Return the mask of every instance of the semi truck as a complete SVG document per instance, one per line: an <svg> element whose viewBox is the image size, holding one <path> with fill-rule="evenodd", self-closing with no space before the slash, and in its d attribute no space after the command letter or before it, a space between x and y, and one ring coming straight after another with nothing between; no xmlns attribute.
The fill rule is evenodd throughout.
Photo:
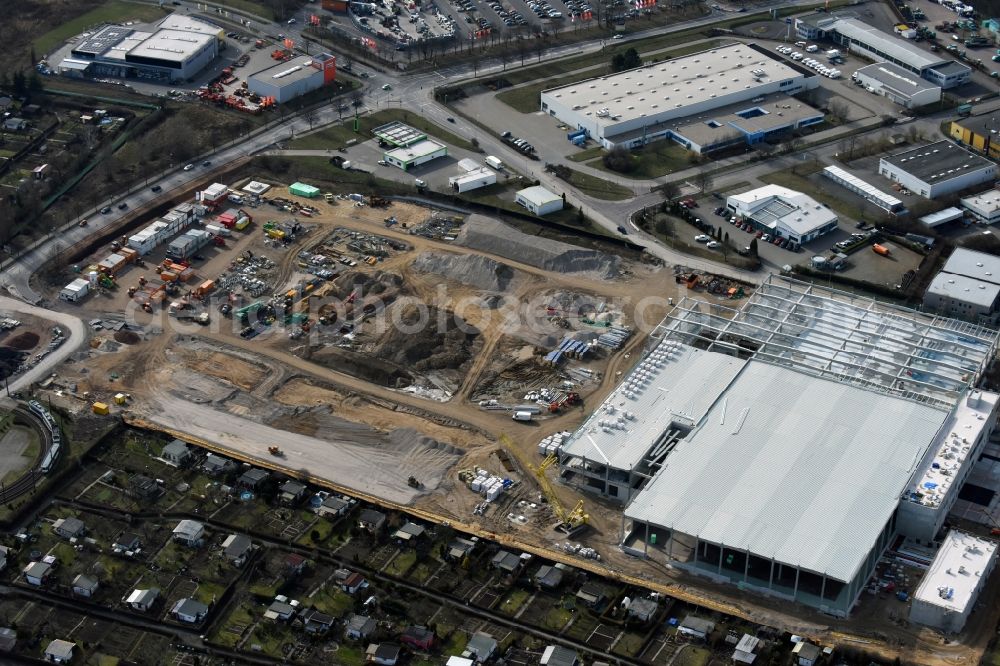
<svg viewBox="0 0 1000 666"><path fill-rule="evenodd" d="M498 157L490 155L485 158L485 163L492 168L499 171L504 169L504 164Z"/></svg>

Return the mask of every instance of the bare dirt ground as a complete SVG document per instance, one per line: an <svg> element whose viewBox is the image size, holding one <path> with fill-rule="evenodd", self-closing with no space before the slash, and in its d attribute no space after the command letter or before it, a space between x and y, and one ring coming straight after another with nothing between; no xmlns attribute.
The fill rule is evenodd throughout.
<svg viewBox="0 0 1000 666"><path fill-rule="evenodd" d="M163 313L137 314L135 336L125 345L106 332L96 336L91 350L78 355L68 377L96 398L124 389L134 395L130 413L152 425L291 471L310 474L391 502L410 505L427 517L466 526L527 547L555 548L565 540L552 530L552 511L539 504L539 487L523 465L537 459L536 444L548 434L574 429L640 357L648 329L666 313L666 299L680 295L671 272L637 264L610 264L620 277L610 279L600 257L561 256L550 247L537 263L570 260L570 272L554 272L478 249L463 248L409 234L398 226L387 230L380 222L390 214L412 226L429 216L425 209L398 203L387 209L358 208L341 203L307 222L314 227L300 244L287 248L264 242L256 230L215 253L198 271L200 280L230 269L233 257L248 249L271 258L275 266L269 277L273 293L287 288L302 275L298 254L304 247L314 247L337 228L354 229L405 242L412 249L392 253L374 266L339 268L340 274L309 307L314 314L339 308L339 318L349 314L343 302L356 288L361 292L355 307L377 304L377 312L392 314L417 302L450 320L443 333L408 336L376 328L377 317L362 320L349 335L329 326L300 340L289 340L283 331L251 340L240 338L232 321L215 319L212 326L173 333ZM603 563L576 562L642 580L689 600L768 624L832 641L842 640L925 663L970 664L974 651L962 644L943 645L932 632L916 631L897 618L859 612L859 620L840 621L679 574L660 565L630 558L617 549L621 529L620 508L586 497L591 527L576 540L599 550ZM535 383L550 384L562 375L536 365L539 352L567 333L587 332L582 310L604 303L637 332L621 351L590 362L595 380L580 388L587 406L524 425L512 422L509 414L480 410L475 400L488 394L515 396ZM477 466L511 477L519 483L482 517L471 515L481 498L458 480L458 471ZM123 308L128 298L114 292L84 305L96 314ZM402 385L368 378L379 364L408 379ZM562 484L554 484L563 505L572 507L580 497ZM500 434L508 435L513 456L501 456ZM982 619L972 643L988 635L988 621ZM426 485L422 493L406 485L410 474ZM268 445L284 449L284 459L268 456ZM524 515L524 524L510 521L508 515ZM444 352L451 359L432 368ZM475 237L478 247L489 247L482 236Z"/></svg>

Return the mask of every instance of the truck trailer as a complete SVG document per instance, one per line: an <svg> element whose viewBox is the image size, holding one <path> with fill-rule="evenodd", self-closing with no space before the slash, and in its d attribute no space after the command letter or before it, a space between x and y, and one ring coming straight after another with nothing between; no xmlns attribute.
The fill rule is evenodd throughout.
<svg viewBox="0 0 1000 666"><path fill-rule="evenodd" d="M188 259L209 243L213 237L212 234L204 230L192 230L179 237L170 243L165 256L176 261L180 261Z"/></svg>

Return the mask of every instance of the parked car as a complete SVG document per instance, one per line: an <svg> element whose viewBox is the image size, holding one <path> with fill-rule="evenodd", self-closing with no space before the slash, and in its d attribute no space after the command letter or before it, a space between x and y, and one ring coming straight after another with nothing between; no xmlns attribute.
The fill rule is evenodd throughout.
<svg viewBox="0 0 1000 666"><path fill-rule="evenodd" d="M152 192L157 193L159 193L162 189L163 188L159 185L155 185L151 187Z"/></svg>
<svg viewBox="0 0 1000 666"><path fill-rule="evenodd" d="M194 168L194 164L192 163L186 164L183 168L184 171L189 171L193 169Z"/></svg>
<svg viewBox="0 0 1000 666"><path fill-rule="evenodd" d="M720 242L716 241L709 241L706 246L707 248L711 249L715 249L720 248L722 244Z"/></svg>
<svg viewBox="0 0 1000 666"><path fill-rule="evenodd" d="M705 234L700 234L694 237L694 241L701 243L706 243L711 241L711 237Z"/></svg>
<svg viewBox="0 0 1000 666"><path fill-rule="evenodd" d="M112 210L110 206L106 206L100 209L100 213L105 215L111 213Z"/></svg>
<svg viewBox="0 0 1000 666"><path fill-rule="evenodd" d="M128 208L128 204L126 202L122 202L117 206L119 210L125 210Z"/></svg>

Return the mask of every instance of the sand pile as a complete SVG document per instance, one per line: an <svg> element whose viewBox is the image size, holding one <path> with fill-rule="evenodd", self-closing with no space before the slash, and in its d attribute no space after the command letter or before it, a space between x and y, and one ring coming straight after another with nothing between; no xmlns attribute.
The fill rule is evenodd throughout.
<svg viewBox="0 0 1000 666"><path fill-rule="evenodd" d="M607 279L618 275L620 261L618 257L594 250L586 249L557 241L523 233L494 219L479 215L471 215L456 239L456 243L463 246L484 251L534 266L542 269L560 273L592 273L601 278Z"/></svg>
<svg viewBox="0 0 1000 666"><path fill-rule="evenodd" d="M417 256L412 265L414 269L421 272L437 274L465 285L486 291L505 291L515 276L515 271L511 267L484 256L476 255L459 255L429 252L424 252Z"/></svg>

